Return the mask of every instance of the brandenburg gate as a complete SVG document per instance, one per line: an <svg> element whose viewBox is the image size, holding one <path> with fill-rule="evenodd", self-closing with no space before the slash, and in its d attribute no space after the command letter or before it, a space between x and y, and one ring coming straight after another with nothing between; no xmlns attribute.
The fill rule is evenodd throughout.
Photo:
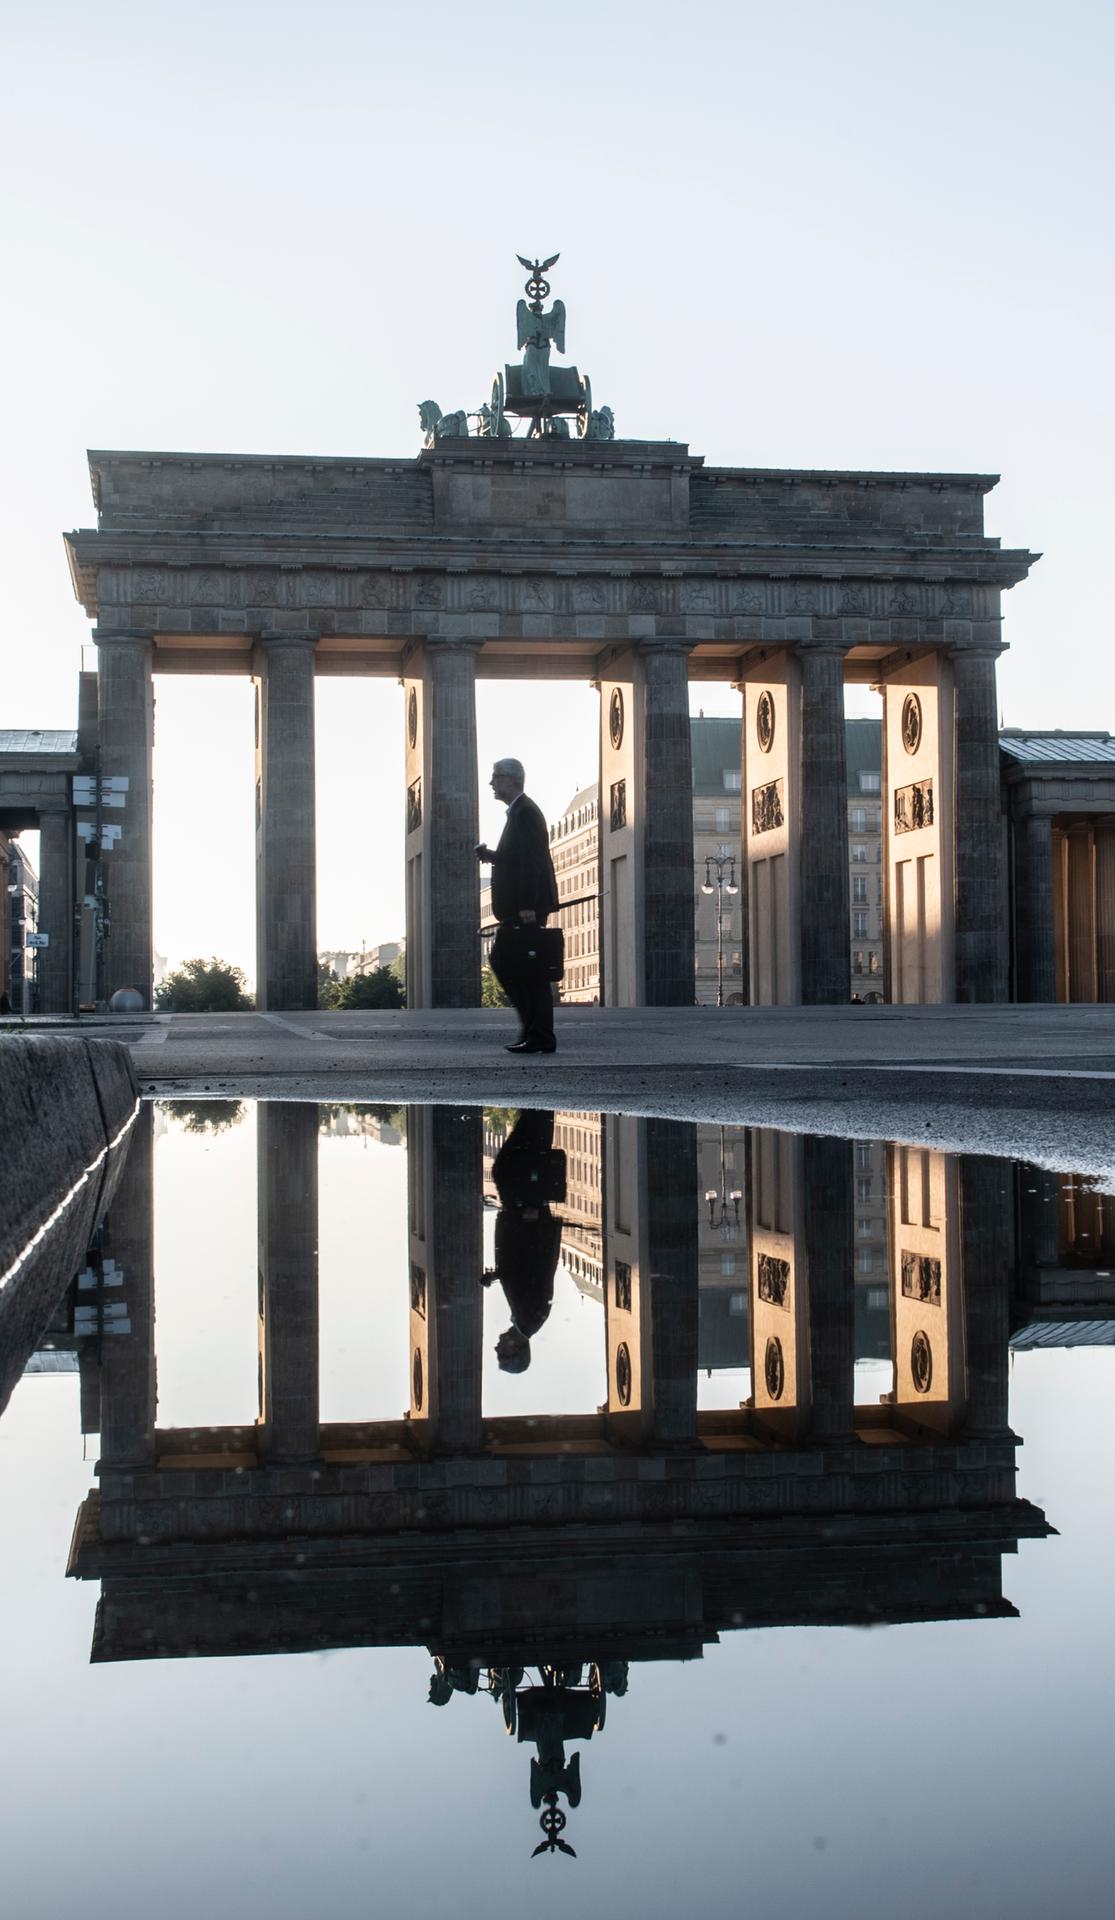
<svg viewBox="0 0 1115 1920"><path fill-rule="evenodd" d="M691 1004L695 993L689 681L729 681L743 692L742 790L749 991L752 1003L837 1003L847 998L848 878L843 692L847 680L879 686L884 700L883 808L890 998L904 1001L1005 1000L1008 988L1005 842L998 771L996 677L1002 591L1026 577L1032 554L1005 550L983 531L983 501L993 476L712 468L681 443L616 438L609 408L593 409L588 377L549 362L565 346L562 302L545 311L547 262L526 263L532 272L517 318L523 361L497 374L489 403L471 415L422 404L425 445L414 459L324 459L134 452L89 454L98 526L66 536L75 592L96 628L100 753L105 773L128 779L125 829L105 858L112 909L106 986L151 989L152 676L172 673L249 674L256 684L257 1002L265 1010L316 1006L314 688L319 675L387 675L399 681L405 739L408 995L412 1007L479 1004L475 687L478 677L584 678L600 688L600 857L602 1000L615 1006Z"/></svg>

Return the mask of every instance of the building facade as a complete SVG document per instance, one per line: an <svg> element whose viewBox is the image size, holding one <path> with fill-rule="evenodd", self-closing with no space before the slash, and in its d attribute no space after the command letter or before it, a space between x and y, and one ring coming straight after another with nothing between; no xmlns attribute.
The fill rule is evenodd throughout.
<svg viewBox="0 0 1115 1920"><path fill-rule="evenodd" d="M848 785L849 894L851 975L850 995L854 1001L875 1002L884 999L882 775L882 722L870 719L848 719L845 724Z"/></svg>

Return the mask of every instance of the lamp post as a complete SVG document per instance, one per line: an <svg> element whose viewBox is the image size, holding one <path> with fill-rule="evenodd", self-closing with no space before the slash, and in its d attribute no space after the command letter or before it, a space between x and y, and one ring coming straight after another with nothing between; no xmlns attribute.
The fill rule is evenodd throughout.
<svg viewBox="0 0 1115 1920"><path fill-rule="evenodd" d="M715 1186L704 1189L704 1198L708 1208L708 1226L713 1229L718 1229L721 1240L727 1241L735 1236L740 1227L740 1204L742 1197L742 1189L736 1187L728 1188L727 1179L725 1129L721 1126L719 1132L719 1192Z"/></svg>
<svg viewBox="0 0 1115 1920"><path fill-rule="evenodd" d="M736 855L724 844L719 844L715 852L705 856L705 879L701 886L702 893L709 896L716 892L717 955L717 1006L723 1008L723 937L722 898L725 891L731 896L739 892L736 882ZM712 870L714 866L716 871L714 880Z"/></svg>

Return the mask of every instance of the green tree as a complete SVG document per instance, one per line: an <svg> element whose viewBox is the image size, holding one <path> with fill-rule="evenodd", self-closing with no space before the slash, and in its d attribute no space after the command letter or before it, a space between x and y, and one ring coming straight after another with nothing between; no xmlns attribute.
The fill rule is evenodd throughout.
<svg viewBox="0 0 1115 1920"><path fill-rule="evenodd" d="M246 976L241 968L215 957L189 959L182 967L168 974L155 993L155 1007L161 1011L180 1012L225 1012L251 1010L255 1004L246 991Z"/></svg>
<svg viewBox="0 0 1115 1920"><path fill-rule="evenodd" d="M405 992L399 981L388 967L381 967L348 978L339 983L336 1005L345 1010L401 1008L405 1003Z"/></svg>
<svg viewBox="0 0 1115 1920"><path fill-rule="evenodd" d="M181 1124L186 1132L192 1134L218 1134L241 1123L245 1113L243 1101L214 1099L187 1101L159 1101L159 1106L168 1116Z"/></svg>
<svg viewBox="0 0 1115 1920"><path fill-rule="evenodd" d="M482 969L482 1006L489 1008L508 1008L511 1004L496 978L490 966L486 965Z"/></svg>
<svg viewBox="0 0 1115 1920"><path fill-rule="evenodd" d="M342 984L333 968L324 959L319 957L317 974L318 988L318 1008L333 1009L340 1004L339 997Z"/></svg>

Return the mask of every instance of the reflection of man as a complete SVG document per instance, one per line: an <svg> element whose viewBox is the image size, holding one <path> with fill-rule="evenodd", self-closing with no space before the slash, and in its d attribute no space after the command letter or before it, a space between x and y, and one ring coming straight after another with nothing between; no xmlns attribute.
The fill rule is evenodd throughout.
<svg viewBox="0 0 1115 1920"><path fill-rule="evenodd" d="M555 1155L552 1148L554 1117L552 1112L523 1111L496 1156L491 1173L501 1202L495 1225L495 1270L484 1275L485 1284L499 1278L511 1313L511 1325L500 1335L495 1348L501 1370L520 1374L531 1364L530 1340L550 1315L561 1236L561 1221L551 1213L550 1199L564 1197L564 1155Z"/></svg>
<svg viewBox="0 0 1115 1920"><path fill-rule="evenodd" d="M549 914L558 907L558 890L549 848L549 834L542 811L525 794L523 765L513 758L497 760L490 779L494 795L507 806L507 821L495 852L482 844L476 849L479 859L492 863L492 912L499 925L489 963L519 1015L523 1032L507 1050L522 1053L555 1052L552 987L538 962L528 957L519 929L544 925Z"/></svg>

